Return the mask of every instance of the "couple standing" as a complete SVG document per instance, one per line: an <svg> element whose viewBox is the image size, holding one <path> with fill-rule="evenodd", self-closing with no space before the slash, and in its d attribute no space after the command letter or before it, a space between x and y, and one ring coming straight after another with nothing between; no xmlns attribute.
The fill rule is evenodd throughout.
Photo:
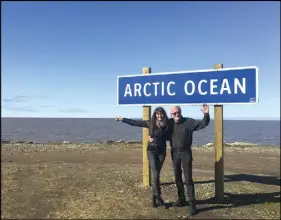
<svg viewBox="0 0 281 220"><path fill-rule="evenodd" d="M193 136L193 131L197 131L203 129L209 124L210 118L208 105L204 104L201 110L204 114L203 120L196 120L191 118L183 117L180 106L172 106L170 109L171 118L169 119L165 110L161 107L156 108L153 113L151 123L148 121L127 119L129 118L116 117L116 120L134 126L149 128L149 141L147 149L148 157L152 173L153 180L152 189L152 206L155 207L158 205L166 207L161 195L160 180L160 174L162 166L166 157L166 147L167 149L166 141L170 141L172 161L173 161L174 175L175 180L178 191L178 200L171 205L174 207L178 207L185 206L186 202L188 202L188 213L193 216L197 211L196 209L194 185L192 175L192 161L193 161L191 148ZM182 166L187 190L187 200L185 199L184 186L182 178Z"/></svg>

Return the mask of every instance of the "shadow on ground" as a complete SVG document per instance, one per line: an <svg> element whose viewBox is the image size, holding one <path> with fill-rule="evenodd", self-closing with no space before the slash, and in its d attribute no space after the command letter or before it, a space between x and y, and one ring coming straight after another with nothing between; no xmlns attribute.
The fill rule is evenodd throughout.
<svg viewBox="0 0 281 220"><path fill-rule="evenodd" d="M234 175L225 175L225 182L231 182L242 181L246 181L256 183L269 185L280 186L280 178L273 176L260 176L249 174L236 174ZM215 181L213 180L210 180L206 181L198 181L194 183L196 184L201 184L212 183Z"/></svg>
<svg viewBox="0 0 281 220"><path fill-rule="evenodd" d="M269 185L280 186L280 179L279 177L271 176L260 176L249 174L237 174L233 175L226 175L224 176L225 178L224 182L228 182L245 181ZM214 183L214 180L208 180L206 181L196 181L193 183L197 184L201 184ZM167 185L171 185L176 183L174 182L169 182L165 183L160 184L164 186Z"/></svg>
<svg viewBox="0 0 281 220"><path fill-rule="evenodd" d="M230 207L238 207L255 204L274 203L280 203L280 192L275 192L271 193L264 193L258 194L260 193L252 194L235 194L225 193L225 201L221 203L219 203L214 199L216 198L210 198L206 200L201 200L197 201L197 204L208 204L217 205L219 204L221 206L215 206L205 207L199 210L201 212L216 209Z"/></svg>
<svg viewBox="0 0 281 220"><path fill-rule="evenodd" d="M214 197L204 200L197 200L197 204L209 204L214 206L206 207L202 208L198 210L200 212L229 207L237 207L249 205L253 204L274 203L280 203L280 191L276 192L268 193L242 194L225 193L225 198L223 202L218 203ZM234 175L225 175L225 182L247 181L250 182L269 185L280 186L280 178L272 176L260 176L249 174L236 174ZM206 181L201 181L193 182L196 184L201 184L214 183L214 180L208 180ZM168 185L175 184L175 182L162 183L163 186ZM166 204L169 206L172 204Z"/></svg>

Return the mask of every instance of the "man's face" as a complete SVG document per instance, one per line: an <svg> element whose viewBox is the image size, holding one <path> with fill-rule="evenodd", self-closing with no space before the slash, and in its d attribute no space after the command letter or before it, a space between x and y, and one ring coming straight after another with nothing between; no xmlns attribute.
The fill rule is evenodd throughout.
<svg viewBox="0 0 281 220"><path fill-rule="evenodd" d="M177 107L172 107L170 111L171 115L171 116L174 120L175 122L179 122L179 121L181 117L181 110Z"/></svg>

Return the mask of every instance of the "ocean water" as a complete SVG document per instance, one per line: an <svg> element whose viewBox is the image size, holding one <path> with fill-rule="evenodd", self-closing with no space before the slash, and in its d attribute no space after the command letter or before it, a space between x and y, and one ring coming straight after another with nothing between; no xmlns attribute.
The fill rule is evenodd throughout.
<svg viewBox="0 0 281 220"><path fill-rule="evenodd" d="M113 119L97 119L91 118L87 119L73 118L7 118L1 118L1 140L18 141L28 141L44 143L61 141L70 141L74 143L93 143L102 142L110 140L125 140L130 141L142 140L142 128L130 126L121 122L117 122ZM263 145L280 146L280 121L267 121L229 120L224 120L224 141L228 143L237 141L242 142L246 142ZM208 126L208 127L200 131L194 132L194 138L193 145L200 145L209 143L214 141L214 124L212 120Z"/></svg>

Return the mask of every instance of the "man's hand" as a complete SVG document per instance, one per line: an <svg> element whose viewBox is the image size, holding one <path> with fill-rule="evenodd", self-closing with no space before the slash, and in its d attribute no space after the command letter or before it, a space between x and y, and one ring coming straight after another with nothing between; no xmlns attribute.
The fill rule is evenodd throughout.
<svg viewBox="0 0 281 220"><path fill-rule="evenodd" d="M205 113L209 113L209 106L206 104L204 104L201 109L202 112Z"/></svg>
<svg viewBox="0 0 281 220"><path fill-rule="evenodd" d="M118 121L122 121L122 117L120 116L118 116L114 118L116 119L114 120Z"/></svg>
<svg viewBox="0 0 281 220"><path fill-rule="evenodd" d="M153 142L154 139L149 136L148 138L149 142Z"/></svg>

